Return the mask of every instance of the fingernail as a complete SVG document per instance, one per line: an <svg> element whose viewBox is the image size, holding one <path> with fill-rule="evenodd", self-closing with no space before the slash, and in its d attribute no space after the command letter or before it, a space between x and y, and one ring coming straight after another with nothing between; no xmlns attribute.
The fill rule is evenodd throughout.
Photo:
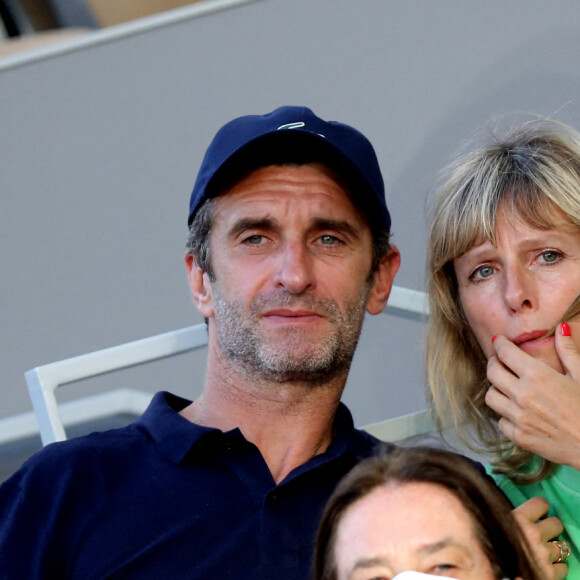
<svg viewBox="0 0 580 580"><path fill-rule="evenodd" d="M569 324L565 322L564 322L560 324L560 331L563 336L567 336L570 337L571 335L571 330Z"/></svg>
<svg viewBox="0 0 580 580"><path fill-rule="evenodd" d="M494 335L491 340L492 341L492 345L493 344L497 337L497 335Z"/></svg>

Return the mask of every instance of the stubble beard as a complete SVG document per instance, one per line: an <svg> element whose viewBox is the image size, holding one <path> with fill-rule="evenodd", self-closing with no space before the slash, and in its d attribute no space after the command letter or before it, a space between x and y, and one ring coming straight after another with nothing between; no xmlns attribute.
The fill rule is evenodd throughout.
<svg viewBox="0 0 580 580"><path fill-rule="evenodd" d="M241 303L226 299L218 282L214 280L212 288L217 335L222 351L230 362L247 378L272 382L298 382L316 386L324 385L337 376L348 373L361 331L370 285L365 285L359 297L346 304L345 312L341 312L334 300L306 294L292 294L285 291L276 291L256 297L248 312ZM332 329L321 338L310 337L308 329L297 327L279 328L274 336L264 332L260 323L260 314L275 308L293 308L310 310L324 316Z"/></svg>

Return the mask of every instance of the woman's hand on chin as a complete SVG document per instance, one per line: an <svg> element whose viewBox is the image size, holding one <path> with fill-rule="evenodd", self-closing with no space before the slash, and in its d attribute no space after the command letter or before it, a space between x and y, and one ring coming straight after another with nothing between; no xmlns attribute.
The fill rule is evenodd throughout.
<svg viewBox="0 0 580 580"><path fill-rule="evenodd" d="M486 394L486 404L502 416L498 424L500 431L515 444L555 463L568 465L580 470L580 355L571 336L562 334L560 326L555 335L556 350L566 374L559 373L543 362L529 355L503 336L498 336L493 343L495 354L488 361L487 376L492 385Z"/></svg>

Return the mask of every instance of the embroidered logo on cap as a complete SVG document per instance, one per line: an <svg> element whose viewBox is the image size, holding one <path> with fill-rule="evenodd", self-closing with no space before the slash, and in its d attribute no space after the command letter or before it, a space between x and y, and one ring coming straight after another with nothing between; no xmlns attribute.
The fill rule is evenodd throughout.
<svg viewBox="0 0 580 580"><path fill-rule="evenodd" d="M301 128L305 126L305 122L294 122L292 123L288 123L283 125L277 128L279 129L276 130L288 130L297 128Z"/></svg>
<svg viewBox="0 0 580 580"><path fill-rule="evenodd" d="M278 130L289 130L301 128L305 127L305 123L303 122L295 122L291 123L288 123L281 126L276 129ZM326 139L325 135L319 133L315 133L319 136L325 139Z"/></svg>

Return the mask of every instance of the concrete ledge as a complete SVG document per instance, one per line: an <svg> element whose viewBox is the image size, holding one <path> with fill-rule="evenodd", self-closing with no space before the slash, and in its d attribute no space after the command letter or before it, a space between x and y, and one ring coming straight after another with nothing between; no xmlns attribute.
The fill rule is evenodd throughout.
<svg viewBox="0 0 580 580"><path fill-rule="evenodd" d="M183 21L258 1L260 0L207 0L209 1L178 8L133 21L93 31L73 38L63 39L57 42L33 48L22 53L9 55L0 59L0 71L53 57L85 48L98 45L163 27Z"/></svg>

